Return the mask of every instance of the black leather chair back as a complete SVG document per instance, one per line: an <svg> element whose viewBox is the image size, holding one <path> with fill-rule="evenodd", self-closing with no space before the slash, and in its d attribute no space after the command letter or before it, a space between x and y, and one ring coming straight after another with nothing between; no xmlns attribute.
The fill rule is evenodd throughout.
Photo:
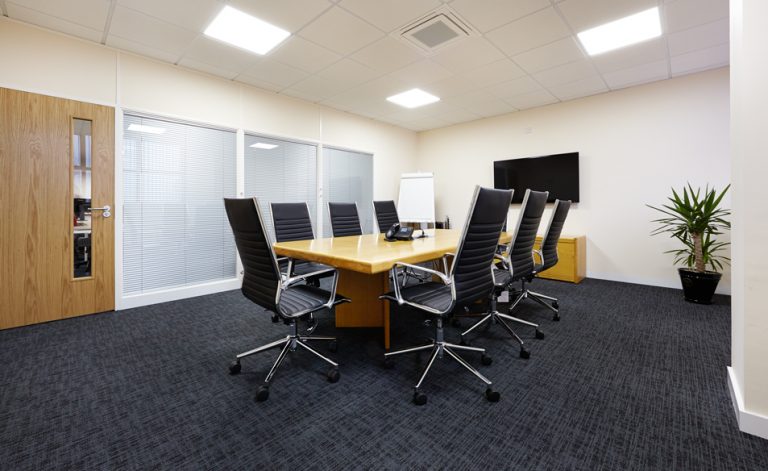
<svg viewBox="0 0 768 471"><path fill-rule="evenodd" d="M358 214L356 203L336 203L328 202L333 237L353 236L362 235L362 229Z"/></svg>
<svg viewBox="0 0 768 471"><path fill-rule="evenodd" d="M275 234L275 238L277 242L285 242L297 240L309 240L314 239L314 235L308 205L305 203L271 203L271 209Z"/></svg>
<svg viewBox="0 0 768 471"><path fill-rule="evenodd" d="M394 201L374 201L373 204L379 232L382 233L386 232L393 224L399 223L399 218Z"/></svg>
<svg viewBox="0 0 768 471"><path fill-rule="evenodd" d="M543 264L539 270L545 270L555 265L558 261L557 245L562 232L563 227L571 205L571 200L556 200L552 215L547 229L543 238L541 247Z"/></svg>
<svg viewBox="0 0 768 471"><path fill-rule="evenodd" d="M239 255L243 263L244 273L242 292L246 298L270 311L277 312L276 300L281 280L275 255L266 231L257 199L225 199L224 202L226 211L234 236Z"/></svg>
<svg viewBox="0 0 768 471"><path fill-rule="evenodd" d="M475 193L463 234L456 253L456 258L452 267L452 274L457 304L467 304L488 296L494 288L492 269L494 256L501 232L512 198L513 190L500 190L476 187Z"/></svg>
<svg viewBox="0 0 768 471"><path fill-rule="evenodd" d="M510 259L513 281L532 275L534 266L533 250L537 233L548 198L548 192L531 191L529 188L526 192L518 221L518 224L511 243L510 254Z"/></svg>

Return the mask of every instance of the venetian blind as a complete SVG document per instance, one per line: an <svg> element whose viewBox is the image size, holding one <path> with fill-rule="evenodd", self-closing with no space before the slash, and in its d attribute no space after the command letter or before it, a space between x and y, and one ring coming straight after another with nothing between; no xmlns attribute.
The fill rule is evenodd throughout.
<svg viewBox="0 0 768 471"><path fill-rule="evenodd" d="M323 161L324 203L326 207L324 211L324 237L332 237L332 230L327 209L327 202L356 202L361 222L363 233L373 233L373 213L372 209L373 187L373 156L369 154L324 147L323 152Z"/></svg>
<svg viewBox="0 0 768 471"><path fill-rule="evenodd" d="M236 254L234 242L223 205L223 198L236 196L236 132L127 114L124 119L123 192L123 293L129 295L176 287L188 286L236 277Z"/></svg>
<svg viewBox="0 0 768 471"><path fill-rule="evenodd" d="M270 203L304 202L308 204L315 231L317 226L315 219L317 204L317 170L316 165L317 147L314 145L245 134L245 172L244 181L245 197L258 197L265 224L272 240L275 241Z"/></svg>

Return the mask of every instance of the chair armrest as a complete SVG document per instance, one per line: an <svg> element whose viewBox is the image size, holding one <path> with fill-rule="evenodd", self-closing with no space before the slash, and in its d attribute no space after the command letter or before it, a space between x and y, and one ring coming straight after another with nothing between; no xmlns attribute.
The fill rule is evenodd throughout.
<svg viewBox="0 0 768 471"><path fill-rule="evenodd" d="M393 267L393 269L400 267L404 267L409 268L416 271L421 271L432 275L437 276L442 280L445 285L450 285L450 280L447 275L439 271L431 269L417 265L410 264L402 262L396 262Z"/></svg>
<svg viewBox="0 0 768 471"><path fill-rule="evenodd" d="M421 305L405 299L402 295L399 284L396 277L397 268L402 267L410 268L414 270L420 271L431 274L438 277L446 285L451 285L451 280L446 275L438 271L415 265L402 262L396 262L391 269L394 282L393 284L394 288L395 297L399 305L407 304L429 312L440 314L440 312L430 307Z"/></svg>
<svg viewBox="0 0 768 471"><path fill-rule="evenodd" d="M313 277L327 273L333 272L337 275L337 270L334 268L329 268L327 269L319 270L315 272L308 273L291 277L284 281L283 285L283 289L284 289L297 282ZM292 259L288 262L291 263Z"/></svg>

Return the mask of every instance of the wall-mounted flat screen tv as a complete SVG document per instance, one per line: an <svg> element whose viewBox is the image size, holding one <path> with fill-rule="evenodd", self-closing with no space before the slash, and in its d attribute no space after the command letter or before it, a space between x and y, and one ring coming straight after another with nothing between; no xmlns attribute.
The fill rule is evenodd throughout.
<svg viewBox="0 0 768 471"><path fill-rule="evenodd" d="M526 189L541 191L549 191L548 201L552 202L558 199L579 202L579 152L573 152L536 157L494 161L494 187L498 189L514 189L512 203L522 203Z"/></svg>

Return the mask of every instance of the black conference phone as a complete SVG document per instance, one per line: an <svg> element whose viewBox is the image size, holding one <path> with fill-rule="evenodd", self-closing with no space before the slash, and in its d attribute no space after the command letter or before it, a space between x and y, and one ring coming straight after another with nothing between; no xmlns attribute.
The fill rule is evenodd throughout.
<svg viewBox="0 0 768 471"><path fill-rule="evenodd" d="M405 226L400 227L402 226L398 223L394 223L385 233L385 238L387 241L408 240L412 240L413 236L414 228Z"/></svg>

